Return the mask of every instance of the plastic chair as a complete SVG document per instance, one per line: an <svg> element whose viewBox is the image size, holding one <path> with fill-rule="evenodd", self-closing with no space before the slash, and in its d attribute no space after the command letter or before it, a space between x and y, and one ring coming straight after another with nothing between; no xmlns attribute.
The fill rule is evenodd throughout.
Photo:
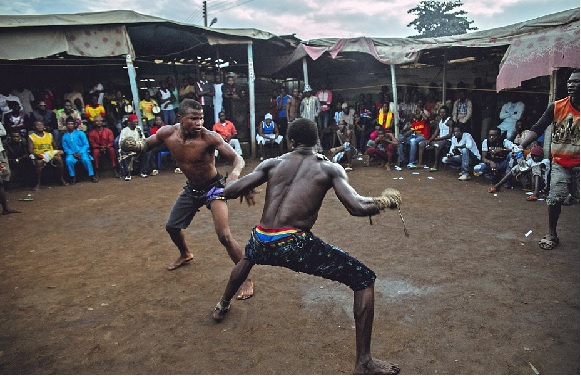
<svg viewBox="0 0 581 376"><path fill-rule="evenodd" d="M162 159L164 155L170 155L170 152L168 151L160 151L158 154L157 160L157 164L158 170L161 170L162 164Z"/></svg>

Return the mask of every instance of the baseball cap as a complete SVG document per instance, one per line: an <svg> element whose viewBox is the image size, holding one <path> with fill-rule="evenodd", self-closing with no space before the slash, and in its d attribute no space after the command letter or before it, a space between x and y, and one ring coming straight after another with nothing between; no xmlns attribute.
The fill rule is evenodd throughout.
<svg viewBox="0 0 581 376"><path fill-rule="evenodd" d="M265 116L265 120L267 119L271 119L272 121L273 117L270 113L267 113Z"/></svg>
<svg viewBox="0 0 581 376"><path fill-rule="evenodd" d="M130 116L129 114L128 121L130 122L134 122L132 121L138 120L138 119L137 115L133 114L131 114Z"/></svg>

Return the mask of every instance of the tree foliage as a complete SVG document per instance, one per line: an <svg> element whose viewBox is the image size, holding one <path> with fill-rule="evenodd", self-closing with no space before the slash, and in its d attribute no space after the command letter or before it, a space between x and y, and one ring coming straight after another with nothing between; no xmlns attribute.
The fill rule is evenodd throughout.
<svg viewBox="0 0 581 376"><path fill-rule="evenodd" d="M436 37L458 35L463 34L471 30L478 30L470 25L475 21L469 21L466 16L467 12L463 10L455 10L463 5L462 0L446 1L447 2L428 0L423 0L419 5L411 9L406 13L417 15L416 19L408 24L408 27L413 26L419 33L418 37Z"/></svg>

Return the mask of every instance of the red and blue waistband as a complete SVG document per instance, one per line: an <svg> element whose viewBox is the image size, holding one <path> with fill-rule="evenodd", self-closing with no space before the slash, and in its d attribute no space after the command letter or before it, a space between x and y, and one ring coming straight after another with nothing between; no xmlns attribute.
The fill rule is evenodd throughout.
<svg viewBox="0 0 581 376"><path fill-rule="evenodd" d="M282 228L268 229L261 226L257 225L254 230L255 234L259 241L264 242L271 242L279 240L287 237L294 234L300 233L305 231L299 229L290 227L286 228Z"/></svg>

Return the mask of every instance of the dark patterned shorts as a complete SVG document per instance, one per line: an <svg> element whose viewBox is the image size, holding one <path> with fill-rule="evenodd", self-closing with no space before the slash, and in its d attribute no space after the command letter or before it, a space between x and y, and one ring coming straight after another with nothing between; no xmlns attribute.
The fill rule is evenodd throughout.
<svg viewBox="0 0 581 376"><path fill-rule="evenodd" d="M283 238L267 242L259 241L255 228L245 249L245 258L255 264L278 266L343 283L355 291L363 290L373 284L376 278L375 273L361 262L344 251L323 241L309 232L300 230Z"/></svg>

